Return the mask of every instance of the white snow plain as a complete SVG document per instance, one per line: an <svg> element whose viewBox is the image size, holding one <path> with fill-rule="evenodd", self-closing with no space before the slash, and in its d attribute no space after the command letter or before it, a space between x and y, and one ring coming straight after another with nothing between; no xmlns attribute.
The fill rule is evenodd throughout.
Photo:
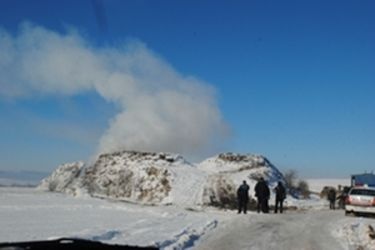
<svg viewBox="0 0 375 250"><path fill-rule="evenodd" d="M4 188L0 189L0 242L30 241L52 239L68 237L88 239L113 244L123 244L145 246L155 246L165 249L183 249L194 245L195 241L216 227L219 221L227 219L225 212L214 210L210 212L196 211L191 211L171 206L145 206L116 201L111 201L85 197L76 198L63 194L39 191L32 188Z"/></svg>
<svg viewBox="0 0 375 250"><path fill-rule="evenodd" d="M313 243L328 240L320 246L328 246L332 249L375 249L375 242L369 236L369 226L375 227L375 220L371 218L345 216L343 210L329 211L327 201L316 199L295 201L289 198L287 202L293 202L301 211L286 211L286 215L276 215L271 213L267 215L250 212L246 215L238 215L232 210L220 210L208 207L185 208L180 206L148 206L117 201L104 200L88 197L73 197L65 194L46 192L30 188L1 187L0 192L0 242L30 241L52 239L67 237L79 238L99 241L111 244L123 244L143 246L156 246L162 249L204 249L205 243L212 237L218 236L226 232L236 234L236 230L249 227L246 221L250 223L251 227L245 238L251 243L243 249L271 249L274 244L270 238L275 235L280 238L296 239L294 233L298 232L299 236L304 235L301 239L308 240L309 245L304 248L302 243L295 246L287 245L291 249L311 249ZM321 235L320 229L326 227L327 237ZM315 234L323 236L318 239L312 240ZM262 229L263 234L256 233L258 228ZM302 226L299 231L299 222ZM279 229L284 231L280 234Z"/></svg>
<svg viewBox="0 0 375 250"><path fill-rule="evenodd" d="M335 187L336 189L339 185L342 187L351 185L349 176L348 178L329 178L325 179L319 178L313 179L308 179L306 180L309 186L310 191L316 192L319 193L322 191L325 186Z"/></svg>

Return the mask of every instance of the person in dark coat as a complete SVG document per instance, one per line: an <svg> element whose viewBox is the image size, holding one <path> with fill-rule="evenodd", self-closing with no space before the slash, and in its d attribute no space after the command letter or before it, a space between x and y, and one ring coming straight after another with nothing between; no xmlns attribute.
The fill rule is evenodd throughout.
<svg viewBox="0 0 375 250"><path fill-rule="evenodd" d="M280 208L280 213L283 213L283 202L286 197L286 192L285 188L282 183L283 182L279 181L278 184L275 189L276 197L275 204L275 208L274 212L276 213L278 212L278 208Z"/></svg>
<svg viewBox="0 0 375 250"><path fill-rule="evenodd" d="M327 197L330 203L330 209L334 209L333 210L335 209L336 193L336 192L334 188L331 188L328 193L328 197Z"/></svg>
<svg viewBox="0 0 375 250"><path fill-rule="evenodd" d="M243 211L245 215L247 212L247 206L249 199L249 189L250 189L245 180L244 180L242 184L240 186L237 191L238 207L238 213L242 213L240 212Z"/></svg>
<svg viewBox="0 0 375 250"><path fill-rule="evenodd" d="M264 178L261 177L257 183L255 187L255 196L256 196L258 201L257 206L257 212L259 213L261 209L263 213L268 213L269 211L268 201L270 196L270 191L268 186L264 179Z"/></svg>
<svg viewBox="0 0 375 250"><path fill-rule="evenodd" d="M350 187L346 186L344 186L344 187L340 194L338 195L337 200L339 201L338 205L340 209L345 209L345 201L347 197L350 190Z"/></svg>

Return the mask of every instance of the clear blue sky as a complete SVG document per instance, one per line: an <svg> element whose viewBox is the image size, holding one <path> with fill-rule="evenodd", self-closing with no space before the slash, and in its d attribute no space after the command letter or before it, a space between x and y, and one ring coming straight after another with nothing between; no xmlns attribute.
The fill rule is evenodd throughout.
<svg viewBox="0 0 375 250"><path fill-rule="evenodd" d="M0 27L8 33L17 34L20 24L25 21L62 34L69 26L77 29L91 45L99 48L115 46L130 39L140 40L182 74L194 76L214 86L217 92L220 110L231 131L230 137L222 148L227 151L263 154L282 170L296 169L302 177L345 177L352 173L375 170L375 1L369 1L154 1L148 0L130 1L114 0L102 1L0 0ZM85 160L94 152L97 142L108 126L108 122L117 112L117 107L93 92L70 96L53 96L35 95L31 98L0 99L0 170L22 169L50 171L61 163L77 160ZM64 125L64 133L55 133L56 129ZM95 15L94 2L98 5L99 15Z"/></svg>

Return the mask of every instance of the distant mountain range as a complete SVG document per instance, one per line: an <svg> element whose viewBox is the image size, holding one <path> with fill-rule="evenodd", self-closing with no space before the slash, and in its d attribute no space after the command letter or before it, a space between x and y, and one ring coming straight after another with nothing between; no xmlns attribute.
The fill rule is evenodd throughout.
<svg viewBox="0 0 375 250"><path fill-rule="evenodd" d="M50 174L51 173L44 172L23 170L17 171L8 171L0 170L0 186L35 186L39 184L41 180Z"/></svg>

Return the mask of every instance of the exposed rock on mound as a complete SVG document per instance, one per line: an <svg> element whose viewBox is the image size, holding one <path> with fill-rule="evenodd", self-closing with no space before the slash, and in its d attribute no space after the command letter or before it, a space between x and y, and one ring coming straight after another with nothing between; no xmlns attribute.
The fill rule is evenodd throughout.
<svg viewBox="0 0 375 250"><path fill-rule="evenodd" d="M173 167L192 167L180 156L160 153L128 152L109 154L101 155L94 165L86 169L84 180L84 186L88 187L89 193L102 196L106 196L114 198L124 198L133 201L138 201L148 203L162 203L170 194L172 188L173 176Z"/></svg>
<svg viewBox="0 0 375 250"><path fill-rule="evenodd" d="M204 187L203 196L203 204L212 206L228 208L237 208L237 203L236 186L232 179L226 177L226 176L219 174L215 174L217 175L212 175L208 176L206 184Z"/></svg>

